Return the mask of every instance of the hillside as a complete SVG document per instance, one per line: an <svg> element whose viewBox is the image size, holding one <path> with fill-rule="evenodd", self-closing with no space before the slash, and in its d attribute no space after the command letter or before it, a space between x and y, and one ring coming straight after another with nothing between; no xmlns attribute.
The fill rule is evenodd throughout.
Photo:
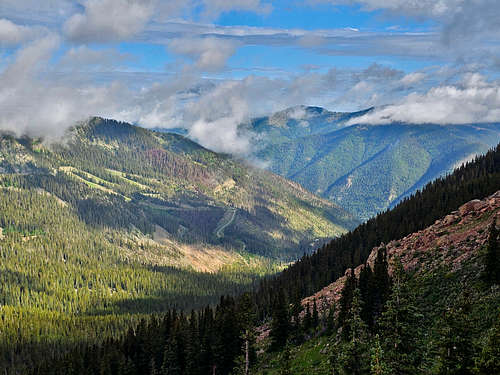
<svg viewBox="0 0 500 375"><path fill-rule="evenodd" d="M499 292L500 275L498 221L500 214L500 146L493 150L456 170L452 175L437 180L390 211L380 215L294 264L278 275L263 281L255 293L222 298L216 307L209 306L187 317L172 310L159 319L154 318L137 325L118 341L108 341L99 347L85 346L65 356L50 360L33 374L64 374L68 371L96 374L103 368L112 373L127 372L133 374L156 373L202 374L211 373L226 374L243 373L248 362L252 374L331 374L335 368L335 374L496 374L500 368L499 341L500 337ZM487 196L481 201L470 199ZM356 272L345 272L352 267Z"/></svg>
<svg viewBox="0 0 500 375"><path fill-rule="evenodd" d="M366 220L380 212L395 206L400 201L436 178L450 172L457 166L496 145L500 139L500 124L443 125L432 125L390 124L373 126L361 124L347 127L345 123L366 112L348 113L333 113L317 107L295 107L268 117L255 120L246 128L258 134L255 156L268 163L270 170L299 183L309 190L336 203L362 220Z"/></svg>
<svg viewBox="0 0 500 375"><path fill-rule="evenodd" d="M294 374L331 374L333 366L340 373L369 374L374 368L385 368L386 373L436 374L460 372L466 374L488 374L500 370L498 354L483 351L498 342L490 342L500 331L500 294L498 286L485 281L488 247L500 243L497 232L492 239L492 225L500 226L500 191L484 199L470 201L423 230L373 248L366 263L355 268L353 273L356 278L354 287L358 289L360 296L350 295L350 315L343 324L341 319L351 281L351 271L320 291L300 301L304 311L299 315L304 326L308 318L306 311L316 305L319 316L315 326L310 322L297 333L286 359L284 352L262 356L258 373L280 374L286 366ZM377 313L369 309L379 284L374 280L371 293L365 294L366 286L378 276L374 273L367 279L366 269L377 271L377 260L383 252L388 272L393 285L382 313ZM343 337L347 329L363 335L354 338L357 347L348 347ZM366 311L379 316L377 325L372 329L370 321L364 321ZM356 314L356 298L361 298L359 324L355 329L352 324ZM268 331L263 328L259 341L263 346L267 341ZM446 352L446 345L454 345L455 353ZM500 262L496 261L497 275L500 275Z"/></svg>
<svg viewBox="0 0 500 375"><path fill-rule="evenodd" d="M115 337L147 314L173 308L187 310L215 303L221 294L236 294L248 289L263 275L277 272L285 262L355 225L350 216L329 202L316 197L295 184L268 172L262 172L225 156L207 150L181 136L157 133L110 120L94 119L71 130L64 142L49 145L37 140L4 135L0 137L0 328L0 369L17 367L20 372L50 353L56 353L64 347L84 343L95 343L106 337Z"/></svg>
<svg viewBox="0 0 500 375"><path fill-rule="evenodd" d="M336 236L357 224L348 214L327 201L319 199L297 185L275 175L258 170L228 157L211 152L179 135L156 133L130 125L102 119L96 119L76 128L68 137L65 144L46 145L27 139L3 138L0 168L6 178L14 179L21 187L39 188L55 195L76 209L80 218L88 224L128 230L134 227L146 235L187 244L202 243L276 258L291 259L308 250L310 241ZM65 188L67 184L76 185L74 189Z"/></svg>

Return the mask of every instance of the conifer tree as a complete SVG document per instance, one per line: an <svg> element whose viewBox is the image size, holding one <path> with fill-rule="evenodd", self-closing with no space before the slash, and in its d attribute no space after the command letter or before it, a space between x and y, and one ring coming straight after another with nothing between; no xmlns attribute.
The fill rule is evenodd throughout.
<svg viewBox="0 0 500 375"><path fill-rule="evenodd" d="M386 305L386 310L382 315L380 322L380 331L383 336L383 341L382 346L384 358L383 359L392 373L412 375L416 373L422 360L423 353L422 346L419 342L421 336L420 327L420 321L423 316L416 307L415 298L408 284L408 277L399 259L397 257L394 262L393 283L392 293Z"/></svg>
<svg viewBox="0 0 500 375"><path fill-rule="evenodd" d="M284 348L281 359L281 364L280 375L293 375L291 368L291 354L290 345L291 344L287 343Z"/></svg>
<svg viewBox="0 0 500 375"><path fill-rule="evenodd" d="M270 335L271 341L271 350L275 351L281 349L286 345L290 332L290 321L288 308L286 300L282 290L278 293L278 297L275 302L273 310L273 316L272 318Z"/></svg>
<svg viewBox="0 0 500 375"><path fill-rule="evenodd" d="M316 299L314 299L313 302L313 309L311 319L312 323L312 327L315 329L317 329L319 325L319 314L317 306Z"/></svg>
<svg viewBox="0 0 500 375"><path fill-rule="evenodd" d="M370 375L390 375L389 368L385 362L384 353L381 344L380 339L378 334L374 337L374 341L371 350Z"/></svg>
<svg viewBox="0 0 500 375"><path fill-rule="evenodd" d="M348 328L347 340L345 340L346 335L339 336L332 347L333 351L332 353L331 362L333 373L341 375L359 375L366 374L369 370L370 363L369 352L369 342L368 327L361 317L362 301L361 301L359 289L354 288L352 302L345 324Z"/></svg>
<svg viewBox="0 0 500 375"><path fill-rule="evenodd" d="M371 307L375 322L378 319L384 310L384 306L391 292L391 282L388 271L388 265L386 249L387 248L383 247L378 250L376 260L375 258L373 273L373 295L371 299L373 306Z"/></svg>
<svg viewBox="0 0 500 375"><path fill-rule="evenodd" d="M444 315L440 323L440 337L438 343L438 359L436 369L436 374L441 375L467 375L472 374L474 352L472 342L472 324L470 318L471 306L468 293L466 293L458 299L457 305L445 311Z"/></svg>
<svg viewBox="0 0 500 375"><path fill-rule="evenodd" d="M495 325L489 330L485 344L482 349L477 359L474 373L478 375L500 374L500 308L499 310Z"/></svg>
<svg viewBox="0 0 500 375"><path fill-rule="evenodd" d="M363 320L367 323L370 328L372 328L374 324L374 300L373 300L375 293L374 286L373 273L371 268L369 264L365 264L362 268L360 272L358 284L363 302L362 316Z"/></svg>
<svg viewBox="0 0 500 375"><path fill-rule="evenodd" d="M339 327L342 327L342 332L344 339L347 339L350 327L349 326L347 320L350 313L353 297L354 290L356 289L357 281L352 268L347 277L343 288L341 294L340 301L340 308L338 320Z"/></svg>
<svg viewBox="0 0 500 375"><path fill-rule="evenodd" d="M496 217L490 226L489 234L486 252L484 278L488 285L500 284L500 254L499 235L499 231L496 227Z"/></svg>
<svg viewBox="0 0 500 375"><path fill-rule="evenodd" d="M181 375L181 368L179 363L177 343L175 336L172 336L165 350L164 358L162 368L162 375Z"/></svg>

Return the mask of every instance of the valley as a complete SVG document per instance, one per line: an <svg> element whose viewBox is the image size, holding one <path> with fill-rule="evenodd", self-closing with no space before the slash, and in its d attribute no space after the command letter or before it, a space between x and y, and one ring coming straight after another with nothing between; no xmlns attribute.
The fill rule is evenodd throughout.
<svg viewBox="0 0 500 375"><path fill-rule="evenodd" d="M52 353L72 343L99 342L101 338L118 336L129 326L152 313L158 313L174 307L184 311L216 302L221 294L235 295L252 288L260 277L277 272L304 252L312 252L314 241L325 241L354 227L357 221L340 208L279 177L207 150L181 136L151 132L128 124L96 118L72 128L64 142L48 144L28 138L16 138L6 135L0 138L0 182L2 198L0 202L0 258L1 349L0 366L22 368L38 361L46 354L46 347Z"/></svg>
<svg viewBox="0 0 500 375"><path fill-rule="evenodd" d="M390 123L379 125L357 123L357 118L375 109L351 113L331 112L322 108L299 106L265 117L252 120L250 124L242 125L242 132L254 133L257 140L254 156L269 164L269 170L299 183L312 192L330 200L364 221L395 205L433 180L450 172L462 163L486 152L500 141L500 124L474 124L452 125Z"/></svg>

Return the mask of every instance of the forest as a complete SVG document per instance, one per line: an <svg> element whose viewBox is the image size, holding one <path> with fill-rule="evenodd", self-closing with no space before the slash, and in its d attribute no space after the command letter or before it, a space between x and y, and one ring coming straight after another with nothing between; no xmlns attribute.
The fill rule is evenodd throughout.
<svg viewBox="0 0 500 375"><path fill-rule="evenodd" d="M152 317L130 327L127 334L118 339L111 339L100 345L80 346L68 354L39 365L33 374L61 374L70 372L86 374L246 374L250 373L275 374L301 373L296 358L303 355L314 364L303 373L368 374L496 374L500 368L499 341L500 335L499 286L500 264L498 260L499 238L495 222L480 220L481 231L488 234L488 242L456 270L447 262L421 273L406 272L397 258L391 260L392 273L384 248L379 249L372 267L365 265L358 277L349 271L337 306L328 306L320 315L319 300L304 308L300 301L342 276L347 269L364 264L373 247L421 230L472 199L492 195L500 185L500 146L456 170L453 174L432 183L391 210L380 215L302 259L275 277L267 277L255 291L236 297L222 297L218 305L187 313L171 310L166 314ZM257 340L259 328L268 323L270 329L268 341ZM310 346L317 347L324 342L326 361L319 360ZM431 263L440 257L440 252L429 254Z"/></svg>
<svg viewBox="0 0 500 375"><path fill-rule="evenodd" d="M262 276L276 273L299 254L312 251L312 244L325 242L331 234L344 232L357 223L348 214L282 178L241 163L228 156L211 152L181 136L158 133L110 120L94 119L71 129L63 143L47 144L36 139L0 135L0 341L0 373L24 373L42 360L83 344L100 344L104 338L116 339L147 315L173 309L186 312L216 303L221 295L238 295L251 289Z"/></svg>

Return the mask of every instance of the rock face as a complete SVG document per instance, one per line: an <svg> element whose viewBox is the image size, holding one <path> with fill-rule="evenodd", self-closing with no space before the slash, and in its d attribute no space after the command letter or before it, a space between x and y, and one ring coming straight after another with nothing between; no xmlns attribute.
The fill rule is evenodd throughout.
<svg viewBox="0 0 500 375"><path fill-rule="evenodd" d="M494 194L482 200L476 199L466 203L457 210L444 217L425 229L407 236L401 239L392 241L387 244L382 244L372 249L367 262L373 268L374 263L379 249L386 248L389 265L389 273L391 273L393 260L397 257L401 260L405 270L419 272L435 269L443 264L451 264L454 271L459 270L463 262L469 259L481 249L488 239L488 227L493 221L500 226L500 190ZM302 300L302 307L309 305L311 309L315 299L320 314L326 313L330 307L340 299L347 275L352 270L348 269L344 275L312 296L307 297ZM269 325L264 325L258 328L258 341L266 338L269 334ZM363 265L354 268L354 273L358 277ZM302 318L305 313L305 308L301 314Z"/></svg>
<svg viewBox="0 0 500 375"><path fill-rule="evenodd" d="M399 257L405 269L417 272L432 270L443 264L451 264L453 271L459 269L462 263L472 257L488 240L488 226L493 222L500 224L500 190L496 193L482 200L475 199L461 206L458 210L451 213L428 228L409 235L399 240L392 241L386 245L382 244L372 250L367 262L372 268L376 258L378 250L385 247L389 263L389 272L391 273L392 262L395 257ZM319 312L324 312L323 306L330 306L339 299L347 276L343 276L317 293L302 300L302 305L312 304L316 299ZM354 271L357 276L364 265L360 265ZM351 271L347 269L346 274Z"/></svg>

